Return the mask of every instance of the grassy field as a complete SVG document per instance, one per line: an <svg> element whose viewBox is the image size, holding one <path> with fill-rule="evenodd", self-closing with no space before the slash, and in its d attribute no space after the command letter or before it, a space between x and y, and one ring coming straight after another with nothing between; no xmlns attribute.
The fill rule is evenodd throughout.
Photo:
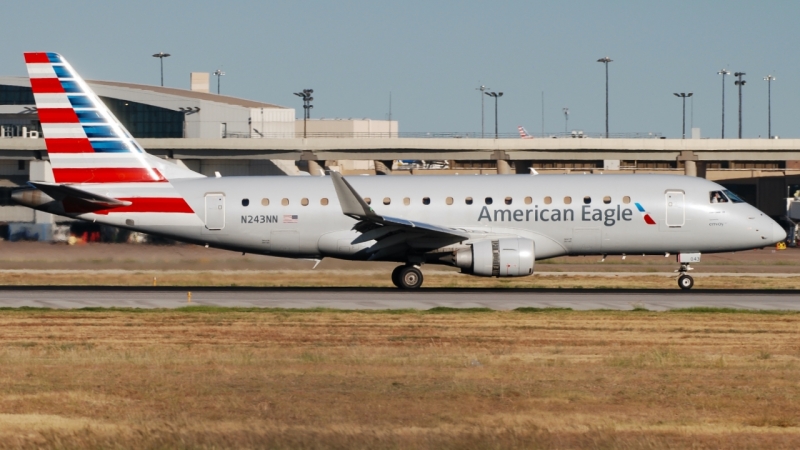
<svg viewBox="0 0 800 450"><path fill-rule="evenodd" d="M452 310L369 312L195 308L180 310L0 310L0 448L695 448L798 448L800 442L800 314L703 310L660 312L579 312L563 310L524 310L516 311Z"/></svg>
<svg viewBox="0 0 800 450"><path fill-rule="evenodd" d="M61 286L77 285L86 286L182 286L188 287L211 286L309 287L393 287L389 278L390 270L293 270L251 271L247 270L227 271L155 271L137 270L87 271L0 271L0 285L19 286L23 285L42 286L52 285ZM424 288L549 288L578 289L678 289L675 275L631 273L609 274L577 274L539 273L532 276L519 278L496 278L467 276L456 272L424 268ZM696 287L700 289L800 289L800 276L731 276L693 273Z"/></svg>

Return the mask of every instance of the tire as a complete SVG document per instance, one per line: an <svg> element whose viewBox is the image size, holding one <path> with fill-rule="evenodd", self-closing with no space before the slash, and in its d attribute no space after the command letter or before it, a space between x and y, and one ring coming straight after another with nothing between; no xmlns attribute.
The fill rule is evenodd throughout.
<svg viewBox="0 0 800 450"><path fill-rule="evenodd" d="M690 290L693 286L694 282L692 277L688 275L683 275L678 278L678 284L681 289L686 290Z"/></svg>
<svg viewBox="0 0 800 450"><path fill-rule="evenodd" d="M417 267L408 265L410 266L403 266L398 273L398 280L401 288L408 290L418 289L423 284L423 276L421 272Z"/></svg>
<svg viewBox="0 0 800 450"><path fill-rule="evenodd" d="M398 288L402 288L401 284L400 283L400 272L404 266L397 266L392 272L391 277L392 283Z"/></svg>

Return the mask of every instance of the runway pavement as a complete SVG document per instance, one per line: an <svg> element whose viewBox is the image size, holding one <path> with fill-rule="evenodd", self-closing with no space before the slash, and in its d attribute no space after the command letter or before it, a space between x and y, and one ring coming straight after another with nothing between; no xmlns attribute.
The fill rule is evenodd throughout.
<svg viewBox="0 0 800 450"><path fill-rule="evenodd" d="M0 307L24 307L74 308L95 307L155 308L177 308L189 305L209 305L233 307L296 308L325 308L359 310L400 309L428 309L436 307L467 308L489 308L497 310L509 310L521 307L557 307L584 310L602 309L625 310L641 307L651 310L662 310L693 307L719 307L773 310L800 310L800 291L666 290L559 290L537 289L424 289L412 292L393 289L347 288L333 289L305 288L163 288L4 287L0 289ZM191 291L191 304L187 301Z"/></svg>

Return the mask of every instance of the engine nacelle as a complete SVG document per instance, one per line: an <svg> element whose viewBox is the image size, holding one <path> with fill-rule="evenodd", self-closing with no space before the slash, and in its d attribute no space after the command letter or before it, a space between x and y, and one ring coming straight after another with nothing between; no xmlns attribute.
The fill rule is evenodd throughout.
<svg viewBox="0 0 800 450"><path fill-rule="evenodd" d="M501 238L490 240L483 240L472 243L471 248L459 250L455 256L455 266L462 268L462 272L480 276L511 277L532 275L535 261L534 252L534 243L531 239L519 238Z"/></svg>

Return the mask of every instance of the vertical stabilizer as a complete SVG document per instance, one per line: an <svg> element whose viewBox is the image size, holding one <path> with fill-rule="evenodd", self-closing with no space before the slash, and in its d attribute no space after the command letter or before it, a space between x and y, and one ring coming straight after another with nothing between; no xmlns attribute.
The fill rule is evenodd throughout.
<svg viewBox="0 0 800 450"><path fill-rule="evenodd" d="M165 169L180 177L203 176L163 161L147 154L143 149L62 56L56 53L42 52L31 52L24 55L39 116L56 183L63 184L106 183L167 183Z"/></svg>

